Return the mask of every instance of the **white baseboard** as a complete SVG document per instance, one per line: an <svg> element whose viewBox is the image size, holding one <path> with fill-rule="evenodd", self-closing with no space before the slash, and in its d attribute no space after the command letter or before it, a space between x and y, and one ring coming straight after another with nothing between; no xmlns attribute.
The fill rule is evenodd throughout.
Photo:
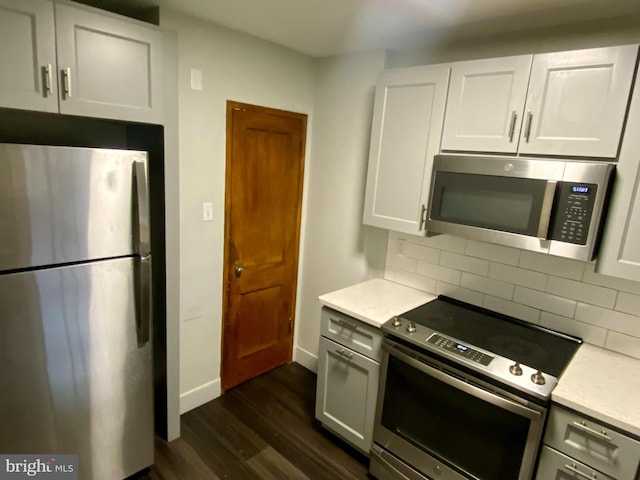
<svg viewBox="0 0 640 480"><path fill-rule="evenodd" d="M221 394L221 380L219 378L215 380L202 385L180 395L180 414L183 414L204 404L220 396Z"/></svg>
<svg viewBox="0 0 640 480"><path fill-rule="evenodd" d="M293 360L308 369L317 374L317 370L318 360L317 356L309 352L298 346L294 348L293 356Z"/></svg>

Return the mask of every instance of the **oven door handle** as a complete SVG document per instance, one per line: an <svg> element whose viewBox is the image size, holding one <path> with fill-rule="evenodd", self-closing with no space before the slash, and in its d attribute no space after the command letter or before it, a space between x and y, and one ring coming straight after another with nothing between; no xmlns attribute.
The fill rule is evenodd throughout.
<svg viewBox="0 0 640 480"><path fill-rule="evenodd" d="M399 360L448 385L498 407L516 414L533 420L541 418L542 413L498 395L494 393L471 384L445 373L424 363L403 351L402 347L387 339L382 344L382 349Z"/></svg>

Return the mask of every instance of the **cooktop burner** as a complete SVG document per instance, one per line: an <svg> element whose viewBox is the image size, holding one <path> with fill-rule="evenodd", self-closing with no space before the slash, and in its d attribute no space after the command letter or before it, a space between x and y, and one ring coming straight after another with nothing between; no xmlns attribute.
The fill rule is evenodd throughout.
<svg viewBox="0 0 640 480"><path fill-rule="evenodd" d="M383 331L388 335L401 339L418 347L438 354L541 398L548 398L559 377L564 370L582 342L581 339L459 301L441 295L436 299L390 320L383 325Z"/></svg>

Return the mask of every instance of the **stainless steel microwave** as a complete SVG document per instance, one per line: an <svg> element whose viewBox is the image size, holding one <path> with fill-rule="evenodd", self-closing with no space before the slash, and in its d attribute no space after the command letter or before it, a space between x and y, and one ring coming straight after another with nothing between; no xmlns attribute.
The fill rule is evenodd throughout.
<svg viewBox="0 0 640 480"><path fill-rule="evenodd" d="M451 155L436 155L434 162L426 227L429 233L447 233L477 240L586 261L594 258L615 168L613 164L583 161Z"/></svg>

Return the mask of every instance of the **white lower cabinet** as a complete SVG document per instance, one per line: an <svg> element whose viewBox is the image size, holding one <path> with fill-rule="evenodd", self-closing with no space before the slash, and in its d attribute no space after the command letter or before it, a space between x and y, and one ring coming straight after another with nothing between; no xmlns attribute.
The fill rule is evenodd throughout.
<svg viewBox="0 0 640 480"><path fill-rule="evenodd" d="M325 336L321 336L319 345L317 387L315 415L324 427L336 434L367 455L372 445L380 366L379 359L372 359ZM377 330L358 321L328 309L323 308L323 317L339 315L352 323L343 325L346 333L343 337L349 344L349 338L360 336L359 329L370 330ZM381 339L382 334L377 332Z"/></svg>
<svg viewBox="0 0 640 480"><path fill-rule="evenodd" d="M556 405L552 405L545 434L537 472L536 480L590 479L597 480L637 480L640 476L640 445L639 441L600 422L591 418Z"/></svg>

